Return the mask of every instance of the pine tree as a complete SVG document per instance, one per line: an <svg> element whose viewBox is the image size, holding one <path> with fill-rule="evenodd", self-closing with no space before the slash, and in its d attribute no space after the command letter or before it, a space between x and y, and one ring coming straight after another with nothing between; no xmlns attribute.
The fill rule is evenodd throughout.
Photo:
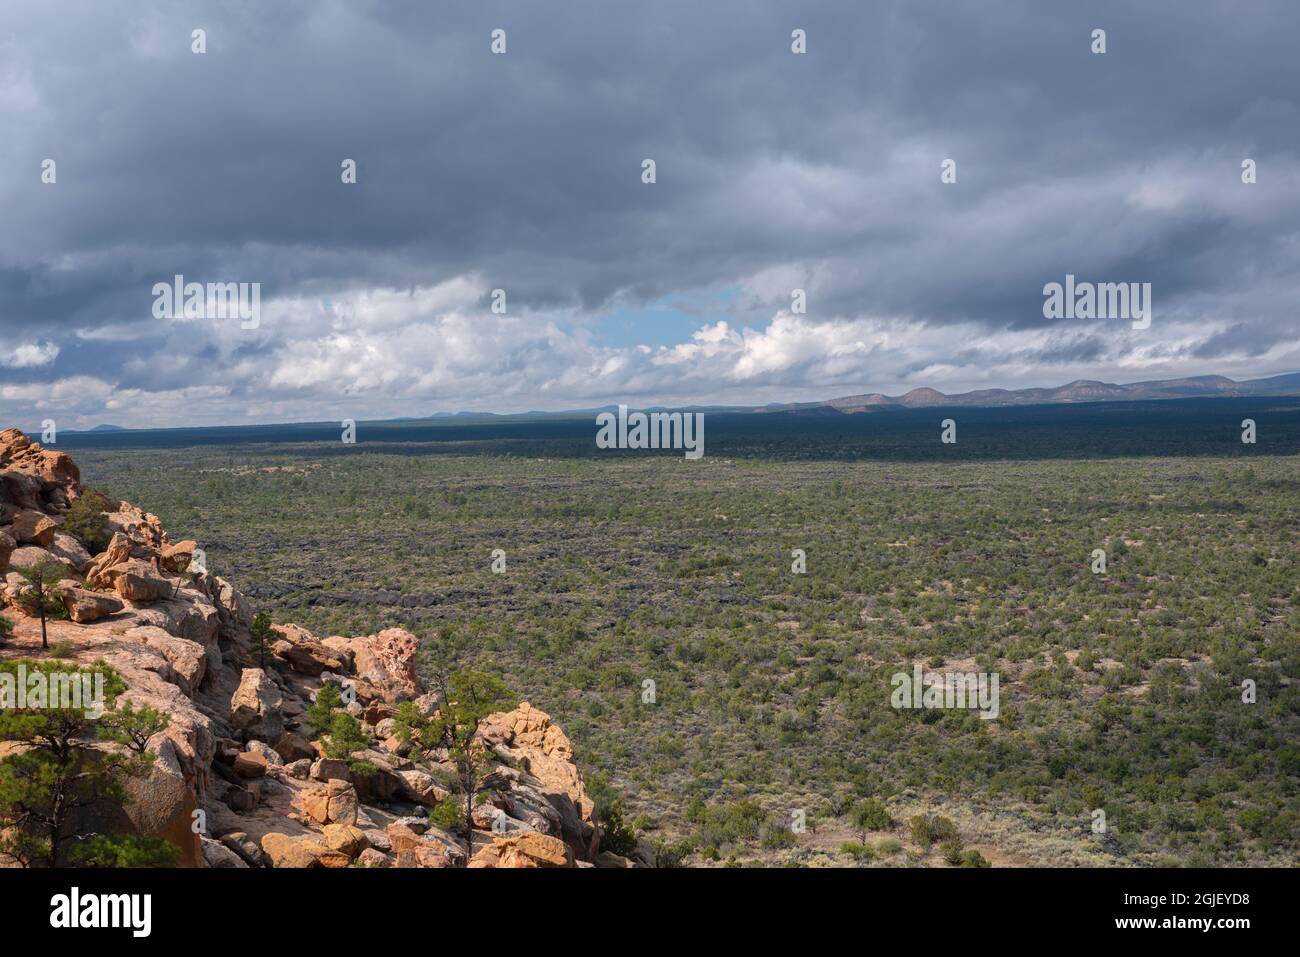
<svg viewBox="0 0 1300 957"><path fill-rule="evenodd" d="M69 571L67 567L53 558L44 558L32 565L13 569L25 580L16 599L21 606L40 618L42 649L48 649L47 626L47 616L59 618L66 617L67 613L62 599L53 589L57 583L69 577Z"/></svg>
<svg viewBox="0 0 1300 957"><path fill-rule="evenodd" d="M269 613L263 611L256 614L250 629L250 636L253 648L257 654L260 668L265 668L265 653L268 645L274 641L275 634L271 626L271 618Z"/></svg>
<svg viewBox="0 0 1300 957"><path fill-rule="evenodd" d="M13 689L22 670L30 687L35 676L36 686L51 689L88 680L101 696L92 701L42 700L24 708L0 707L0 740L22 744L0 760L0 849L24 866L44 865L51 867L121 860L163 862L176 856L163 841L118 835L96 835L75 830L81 809L102 801L124 801L126 781L148 775L155 756L143 751L143 742L167 726L167 719L150 709L111 711L118 697L127 689L120 676L102 661L86 667L54 660L23 660L0 662L0 676L8 676L3 684Z"/></svg>
<svg viewBox="0 0 1300 957"><path fill-rule="evenodd" d="M497 677L479 672L468 672L449 675L444 672L434 680L440 696L438 711L422 732L422 739L427 745L434 742L446 748L449 759L455 763L464 801L464 823L466 839L472 846L474 798L489 760L488 754L480 742L475 741L482 720L492 713L513 708L513 702L503 682Z"/></svg>

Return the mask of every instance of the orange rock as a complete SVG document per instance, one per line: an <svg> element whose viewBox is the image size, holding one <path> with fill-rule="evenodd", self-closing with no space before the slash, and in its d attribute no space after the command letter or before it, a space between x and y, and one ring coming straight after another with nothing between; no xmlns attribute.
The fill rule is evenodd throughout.
<svg viewBox="0 0 1300 957"><path fill-rule="evenodd" d="M549 867L574 867L574 859L567 845L558 838L533 832L525 832L510 837L498 838L490 845L480 850L469 863L471 867L528 868Z"/></svg>

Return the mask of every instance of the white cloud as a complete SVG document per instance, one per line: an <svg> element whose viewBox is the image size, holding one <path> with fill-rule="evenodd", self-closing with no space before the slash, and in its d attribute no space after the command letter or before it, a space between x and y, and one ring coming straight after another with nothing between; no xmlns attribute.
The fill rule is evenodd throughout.
<svg viewBox="0 0 1300 957"><path fill-rule="evenodd" d="M52 364L61 351L57 344L48 342L28 342L12 347L6 352L0 354L0 365L9 368L33 368Z"/></svg>

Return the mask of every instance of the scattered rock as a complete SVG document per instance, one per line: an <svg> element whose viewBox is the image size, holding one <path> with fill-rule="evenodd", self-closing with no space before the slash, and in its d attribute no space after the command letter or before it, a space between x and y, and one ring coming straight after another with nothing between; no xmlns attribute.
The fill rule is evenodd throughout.
<svg viewBox="0 0 1300 957"><path fill-rule="evenodd" d="M242 752L235 757L233 768L236 774L244 778L252 779L265 776L267 768L267 760L263 755L253 752Z"/></svg>
<svg viewBox="0 0 1300 957"><path fill-rule="evenodd" d="M359 854L356 860L357 864L363 867L370 868L386 868L393 866L393 858L389 855L382 852L374 848L367 848Z"/></svg>
<svg viewBox="0 0 1300 957"><path fill-rule="evenodd" d="M350 783L336 779L332 779L327 783L328 801L328 817L330 822L355 825L357 820L359 805L356 791Z"/></svg>
<svg viewBox="0 0 1300 957"><path fill-rule="evenodd" d="M281 756L276 749L272 748L264 742L254 739L247 742L247 750L261 756L265 761L267 766L279 766L284 764Z"/></svg>
<svg viewBox="0 0 1300 957"><path fill-rule="evenodd" d="M232 850L215 840L205 837L201 837L202 851L205 866L212 868L248 868L248 863Z"/></svg>
<svg viewBox="0 0 1300 957"><path fill-rule="evenodd" d="M365 833L355 826L342 823L329 823L323 828L322 837L325 845L331 849L347 855L350 858L354 858L369 846Z"/></svg>
<svg viewBox="0 0 1300 957"><path fill-rule="evenodd" d="M262 836L261 849L268 857L273 868L348 867L352 861L347 856L330 849L317 839L306 837L292 837L275 831Z"/></svg>
<svg viewBox="0 0 1300 957"><path fill-rule="evenodd" d="M412 802L431 807L435 806L447 797L450 792L439 786L431 775L425 772L417 770L405 770L396 772L402 782L401 795Z"/></svg>
<svg viewBox="0 0 1300 957"><path fill-rule="evenodd" d="M322 758L317 760L312 764L310 774L311 780L323 782L334 780L350 781L350 772L346 760Z"/></svg>
<svg viewBox="0 0 1300 957"><path fill-rule="evenodd" d="M282 735L275 744L275 750L285 762L296 762L303 759L312 760L316 759L316 752L307 739L294 733L289 732Z"/></svg>

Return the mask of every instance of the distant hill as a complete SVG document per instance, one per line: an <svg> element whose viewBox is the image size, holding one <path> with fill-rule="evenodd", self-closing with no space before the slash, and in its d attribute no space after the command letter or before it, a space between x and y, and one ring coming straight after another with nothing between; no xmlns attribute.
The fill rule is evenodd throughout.
<svg viewBox="0 0 1300 957"><path fill-rule="evenodd" d="M916 388L900 396L871 393L847 396L820 402L764 406L759 412L806 412L818 409L853 414L932 406L955 406L988 407L1110 401L1138 401L1208 397L1235 397L1281 395L1300 395L1300 373L1291 373L1261 379L1238 382L1222 376L1202 376L1178 379L1145 381L1123 385L1091 380L1077 380L1059 387L1014 390L989 389L949 395L930 388Z"/></svg>
<svg viewBox="0 0 1300 957"><path fill-rule="evenodd" d="M767 427L764 416L777 416L830 425L848 415L940 407L997 408L1177 400L1247 399L1275 396L1300 396L1300 372L1238 382L1219 375L1118 384L1082 379L1058 387L1011 390L994 388L949 395L924 386L898 396L869 392L821 401L744 406L698 405L682 407L631 405L642 412L698 412L750 421L756 426ZM448 440L456 436L463 440L507 436L531 442L544 435L568 435L575 426L588 430L595 414L617 411L618 406L519 413L496 413L481 411L436 412L427 416L358 422L368 439L392 441ZM127 429L104 423L84 432L64 431L60 441L72 448L123 447L123 441L150 447L180 447L197 444L230 444L240 442L313 442L339 439L339 423L334 421L150 429Z"/></svg>

